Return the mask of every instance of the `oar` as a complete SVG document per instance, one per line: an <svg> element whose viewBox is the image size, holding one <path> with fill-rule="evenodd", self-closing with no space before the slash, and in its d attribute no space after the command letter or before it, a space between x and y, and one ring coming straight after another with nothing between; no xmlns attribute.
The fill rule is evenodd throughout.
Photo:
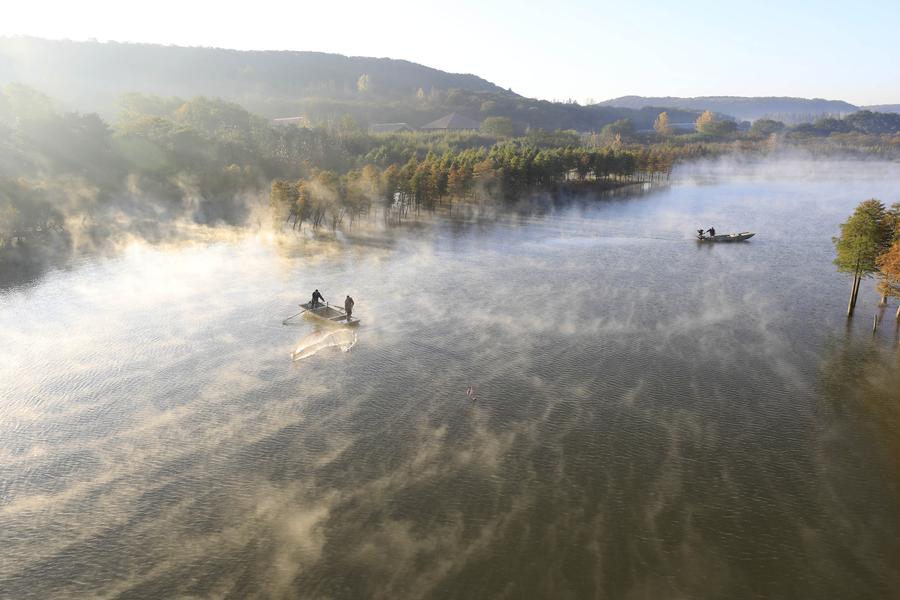
<svg viewBox="0 0 900 600"><path fill-rule="evenodd" d="M306 312L306 308L304 310L287 318L283 320L282 325L286 325L289 320Z"/></svg>

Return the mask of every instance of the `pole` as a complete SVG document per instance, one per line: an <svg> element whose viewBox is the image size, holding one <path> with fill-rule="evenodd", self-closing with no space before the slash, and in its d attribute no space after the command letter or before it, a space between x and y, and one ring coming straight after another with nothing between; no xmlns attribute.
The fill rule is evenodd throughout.
<svg viewBox="0 0 900 600"><path fill-rule="evenodd" d="M302 314L307 311L304 310L287 318L283 320L282 324L285 325L291 319Z"/></svg>

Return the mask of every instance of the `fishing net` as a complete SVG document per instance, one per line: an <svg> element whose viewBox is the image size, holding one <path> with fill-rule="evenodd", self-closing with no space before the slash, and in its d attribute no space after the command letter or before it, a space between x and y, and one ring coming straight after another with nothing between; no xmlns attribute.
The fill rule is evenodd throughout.
<svg viewBox="0 0 900 600"><path fill-rule="evenodd" d="M312 356L319 352L328 348L337 347L343 352L347 352L357 343L357 337L356 332L351 329L343 328L336 328L313 332L301 339L296 348L291 355L293 361L303 360Z"/></svg>

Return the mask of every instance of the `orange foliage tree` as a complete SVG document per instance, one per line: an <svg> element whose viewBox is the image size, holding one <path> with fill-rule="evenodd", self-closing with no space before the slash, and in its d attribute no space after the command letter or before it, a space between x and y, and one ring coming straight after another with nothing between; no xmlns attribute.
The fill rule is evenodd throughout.
<svg viewBox="0 0 900 600"><path fill-rule="evenodd" d="M900 298L900 239L897 239L888 251L880 255L877 260L877 264L880 270L881 280L879 284L879 290L883 295ZM897 315L897 319L900 320L900 307L898 307Z"/></svg>

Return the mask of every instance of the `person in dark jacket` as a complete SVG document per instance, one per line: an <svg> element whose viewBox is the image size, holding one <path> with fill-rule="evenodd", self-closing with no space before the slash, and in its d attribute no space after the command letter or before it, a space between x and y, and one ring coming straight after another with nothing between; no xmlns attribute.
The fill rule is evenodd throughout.
<svg viewBox="0 0 900 600"><path fill-rule="evenodd" d="M353 299L347 294L344 305L346 313L346 319L348 323L350 322L353 308L355 303Z"/></svg>
<svg viewBox="0 0 900 600"><path fill-rule="evenodd" d="M710 237L714 237L716 235L714 227L711 227L707 230L710 236Z"/></svg>
<svg viewBox="0 0 900 600"><path fill-rule="evenodd" d="M313 293L311 303L311 308L314 308L318 306L320 301L323 303L326 302L324 298L317 288Z"/></svg>

